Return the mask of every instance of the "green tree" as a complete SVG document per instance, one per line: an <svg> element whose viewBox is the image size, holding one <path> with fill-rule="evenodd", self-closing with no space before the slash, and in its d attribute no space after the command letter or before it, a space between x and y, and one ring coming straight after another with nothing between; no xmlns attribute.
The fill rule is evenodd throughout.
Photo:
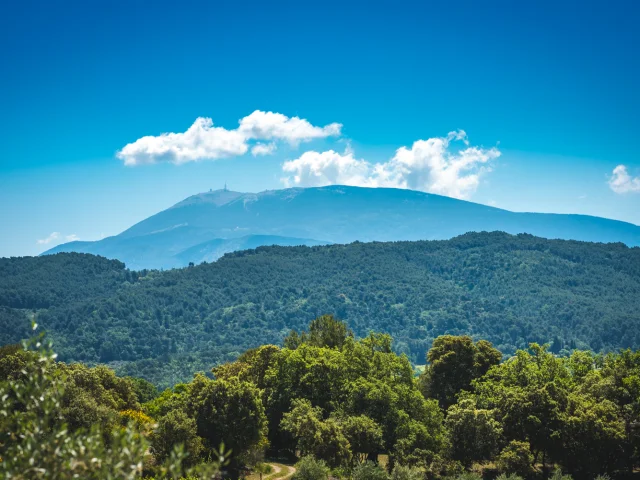
<svg viewBox="0 0 640 480"><path fill-rule="evenodd" d="M223 443L232 452L230 471L236 476L245 459L245 455L255 449L264 449L267 445L267 423L263 405L260 399L259 390L251 383L242 381L218 380L210 380L202 375L196 375L193 382L188 386L187 397L187 414L196 420L197 435L202 438L207 449L211 452Z"/></svg>
<svg viewBox="0 0 640 480"><path fill-rule="evenodd" d="M624 453L625 439L625 427L623 419L618 416L616 407L613 402L573 393L569 398L569 404L566 412L563 416L562 447L558 452L561 463L569 472L580 478L592 478L601 473L612 473L616 467Z"/></svg>
<svg viewBox="0 0 640 480"><path fill-rule="evenodd" d="M150 437L151 445L151 451L158 462L163 462L168 459L177 446L182 445L186 454L185 464L190 465L196 464L203 450L203 446L202 439L197 435L196 428L196 423L193 419L188 417L182 410L172 410L158 421L157 427Z"/></svg>
<svg viewBox="0 0 640 480"><path fill-rule="evenodd" d="M373 461L377 461L377 455L383 447L383 433L381 427L374 421L365 415L349 416L340 422L344 435L350 444L352 453L361 463L368 459Z"/></svg>
<svg viewBox="0 0 640 480"><path fill-rule="evenodd" d="M458 336L444 335L435 339L431 348L426 355L428 364L420 379L421 389L426 398L436 398L444 410L454 403L458 393L464 390L470 390L472 380L484 375L490 367L499 364L502 354L488 342L480 341L474 344L471 338L467 336Z"/></svg>
<svg viewBox="0 0 640 480"><path fill-rule="evenodd" d="M117 377L114 371L104 366L99 366L91 368L81 364L56 364L56 373L64 378L65 388L61 408L61 412L65 420L72 429L84 428L89 429L93 426L99 424L105 433L111 430L117 423L116 413L125 410L140 410L134 385L129 379Z"/></svg>
<svg viewBox="0 0 640 480"><path fill-rule="evenodd" d="M297 443L297 448L302 456L311 455L327 462L330 466L335 467L348 464L352 456L349 443L343 433L341 426L334 418L322 420L322 410L318 407L313 407L309 401L304 399L298 399L293 402L292 411L284 415L282 422L282 428L292 434Z"/></svg>
<svg viewBox="0 0 640 480"><path fill-rule="evenodd" d="M353 338L353 332L347 327L346 323L335 319L333 315L323 315L313 320L309 326L309 331L299 334L293 330L284 341L285 347L293 349L297 348L300 344L305 343L314 346L341 349L348 338Z"/></svg>
<svg viewBox="0 0 640 480"><path fill-rule="evenodd" d="M157 387L153 384L145 379L133 377L126 377L132 384L138 402L142 404L150 401L157 397L159 394Z"/></svg>
<svg viewBox="0 0 640 480"><path fill-rule="evenodd" d="M575 386L565 359L556 357L547 351L546 347L531 343L529 351L519 350L514 357L498 366L493 367L484 377L474 382L475 397L479 407L495 411L496 417L502 425L504 437L507 441L516 440L530 443L535 462L542 460L544 465L549 454L555 452L560 448L560 437L563 426L562 414L567 407L568 395Z"/></svg>
<svg viewBox="0 0 640 480"><path fill-rule="evenodd" d="M460 461L468 469L474 462L492 459L497 452L502 432L501 424L495 419L495 411L477 408L476 401L472 398L466 398L449 408L445 421L445 427L447 432L449 453L452 459Z"/></svg>

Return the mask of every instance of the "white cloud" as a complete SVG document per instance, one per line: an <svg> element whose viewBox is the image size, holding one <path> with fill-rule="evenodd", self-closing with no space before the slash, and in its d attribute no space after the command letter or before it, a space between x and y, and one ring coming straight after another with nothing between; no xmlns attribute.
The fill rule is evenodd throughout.
<svg viewBox="0 0 640 480"><path fill-rule="evenodd" d="M614 192L619 194L630 193L640 193L640 177L631 177L629 174L625 165L619 165L613 169L612 176L607 183Z"/></svg>
<svg viewBox="0 0 640 480"><path fill-rule="evenodd" d="M349 148L343 155L331 150L323 153L309 151L296 160L288 161L283 164L283 171L292 175L282 179L286 185L313 186L340 184L359 186L405 188L440 194L464 199L469 197L476 191L482 175L490 171L489 162L502 154L496 147L488 149L470 146L466 133L462 130L451 132L445 137L438 137L415 141L411 148L401 146L389 161L375 164L355 158L353 153ZM452 142L462 142L462 149L453 149Z"/></svg>
<svg viewBox="0 0 640 480"><path fill-rule="evenodd" d="M304 119L297 117L290 118L280 113L266 112L257 110L240 120L240 125L238 130L247 138L268 140L275 139L285 140L293 145L306 141L333 136L340 136L342 125L338 123L333 123L323 127L314 126Z"/></svg>
<svg viewBox="0 0 640 480"><path fill-rule="evenodd" d="M52 232L50 235L43 239L39 239L36 243L39 245L48 245L52 243L56 245L62 242L63 238L65 242L70 242L79 240L79 237L75 234L63 235L59 232Z"/></svg>
<svg viewBox="0 0 640 480"><path fill-rule="evenodd" d="M37 244L42 245L47 245L52 242L57 240L60 236L60 232L52 232L49 236L43 239L41 239L37 240Z"/></svg>
<svg viewBox="0 0 640 480"><path fill-rule="evenodd" d="M249 150L250 142L258 140L285 141L292 145L315 139L340 135L341 124L333 123L323 127L318 127L299 117L288 117L282 114L257 110L239 121L239 128L231 130L214 126L211 118L200 117L183 133L166 133L156 136L146 136L126 145L116 155L128 166L132 166L165 162L179 164L202 160L212 160L243 155ZM276 143L256 144L251 151L256 155L272 154L276 149Z"/></svg>
<svg viewBox="0 0 640 480"><path fill-rule="evenodd" d="M205 159L217 159L245 154L248 149L245 137L236 130L227 130L221 127L214 127L211 118L198 117L185 133L165 133L158 136L145 136L127 145L116 154L123 161L125 165L129 166L167 162L178 164Z"/></svg>
<svg viewBox="0 0 640 480"><path fill-rule="evenodd" d="M282 167L284 172L293 174L282 179L286 186L322 186L334 184L353 185L362 186L368 184L372 166L366 161L356 159L352 152L348 151L343 154L331 150L323 152L308 151L295 160L285 162Z"/></svg>
<svg viewBox="0 0 640 480"><path fill-rule="evenodd" d="M267 155L271 155L277 148L276 144L272 142L267 144L263 143L257 143L251 150L252 156Z"/></svg>

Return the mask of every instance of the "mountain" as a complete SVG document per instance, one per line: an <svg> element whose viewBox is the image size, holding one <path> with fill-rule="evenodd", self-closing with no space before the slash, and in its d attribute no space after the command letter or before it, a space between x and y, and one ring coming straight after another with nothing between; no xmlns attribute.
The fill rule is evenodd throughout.
<svg viewBox="0 0 640 480"><path fill-rule="evenodd" d="M491 341L507 355L531 342L552 343L553 352L576 347L604 351L640 346L640 250L617 243L606 244L544 239L525 234L516 236L498 232L466 234L446 241L381 242L305 247L261 247L227 254L215 262L182 269L137 272L126 269L122 262L84 254L66 253L36 257L0 259L0 343L15 342L25 335L29 315L36 313L38 322L54 339L56 350L64 361L106 362L121 372L141 376L167 386L221 361L232 360L245 350L266 343L280 344L289 330L305 328L314 317L331 312L347 322L360 337L372 330L393 334L395 351L406 353L413 362L422 364L433 339L442 334L468 334Z"/></svg>
<svg viewBox="0 0 640 480"><path fill-rule="evenodd" d="M399 189L330 186L315 188L295 188L262 192L257 194L218 190L192 196L172 207L142 221L118 235L95 242L71 242L56 247L44 253L71 252L92 253L125 262L129 268L171 268L214 260L226 252L263 245L311 245L352 242L447 239L471 231L502 231L513 234L527 233L548 238L567 239L598 242L621 242L631 246L640 246L640 227L629 223L584 215L518 213L438 195Z"/></svg>

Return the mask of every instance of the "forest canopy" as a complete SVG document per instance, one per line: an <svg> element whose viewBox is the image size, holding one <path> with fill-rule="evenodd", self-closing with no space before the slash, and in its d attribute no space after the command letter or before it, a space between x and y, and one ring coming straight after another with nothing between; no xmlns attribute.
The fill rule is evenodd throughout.
<svg viewBox="0 0 640 480"><path fill-rule="evenodd" d="M439 336L426 355L432 361L417 379L406 356L393 353L391 336L374 332L361 339L331 315L315 319L306 331L289 333L284 347L265 345L244 352L238 359L212 368L212 378L197 373L190 382L177 384L159 394L143 380L118 377L108 368L54 362L52 356L12 346L0 348L0 393L6 401L0 412L0 473L12 475L24 468L58 473L85 472L86 478L173 478L181 472L223 468L232 479L260 469L267 457L298 461L296 478L327 479L327 475L346 480L437 479L478 480L504 474L502 479L545 478L561 479L591 480L600 475L623 479L640 465L640 352L629 350L601 355L576 349L570 356L556 356L544 345L533 344L505 360L501 352L485 340L475 342L468 336ZM87 471L84 457L90 453L101 470ZM231 454L215 465L222 444ZM111 474L125 465L128 473Z"/></svg>
<svg viewBox="0 0 640 480"><path fill-rule="evenodd" d="M281 345L291 329L303 330L310 319L329 312L344 320L357 337L366 337L371 330L392 334L394 352L405 353L413 364L424 364L424 354L439 335L469 335L475 340L488 340L508 356L532 343L550 344L550 352L567 354L576 349L604 352L640 347L640 248L629 248L624 245L542 239L524 234L515 236L496 232L467 234L445 241L366 243L312 247L266 247L228 254L214 263L167 271L130 271L120 262L85 254L64 253L33 258L0 259L0 344L15 343L26 336L26 318L35 315L54 341L61 360L108 364L121 374L143 377L162 387L171 386L214 364L234 360L243 352L264 343Z"/></svg>

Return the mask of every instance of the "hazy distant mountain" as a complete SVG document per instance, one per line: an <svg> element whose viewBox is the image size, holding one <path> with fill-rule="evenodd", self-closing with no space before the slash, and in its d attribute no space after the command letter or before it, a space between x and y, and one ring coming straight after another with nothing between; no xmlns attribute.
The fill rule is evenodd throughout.
<svg viewBox="0 0 640 480"><path fill-rule="evenodd" d="M93 242L72 242L55 247L44 254L71 251L96 254L121 260L131 268L169 268L215 260L227 252L266 245L317 245L327 243L348 243L354 241L378 241L446 239L471 231L504 231L512 234L529 233L542 237L602 242L622 242L630 246L640 246L640 227L629 223L584 215L517 213L448 197L410 190L337 186L314 188L296 188L262 192L257 194L218 190L192 196L172 207L142 221L116 236Z"/></svg>

